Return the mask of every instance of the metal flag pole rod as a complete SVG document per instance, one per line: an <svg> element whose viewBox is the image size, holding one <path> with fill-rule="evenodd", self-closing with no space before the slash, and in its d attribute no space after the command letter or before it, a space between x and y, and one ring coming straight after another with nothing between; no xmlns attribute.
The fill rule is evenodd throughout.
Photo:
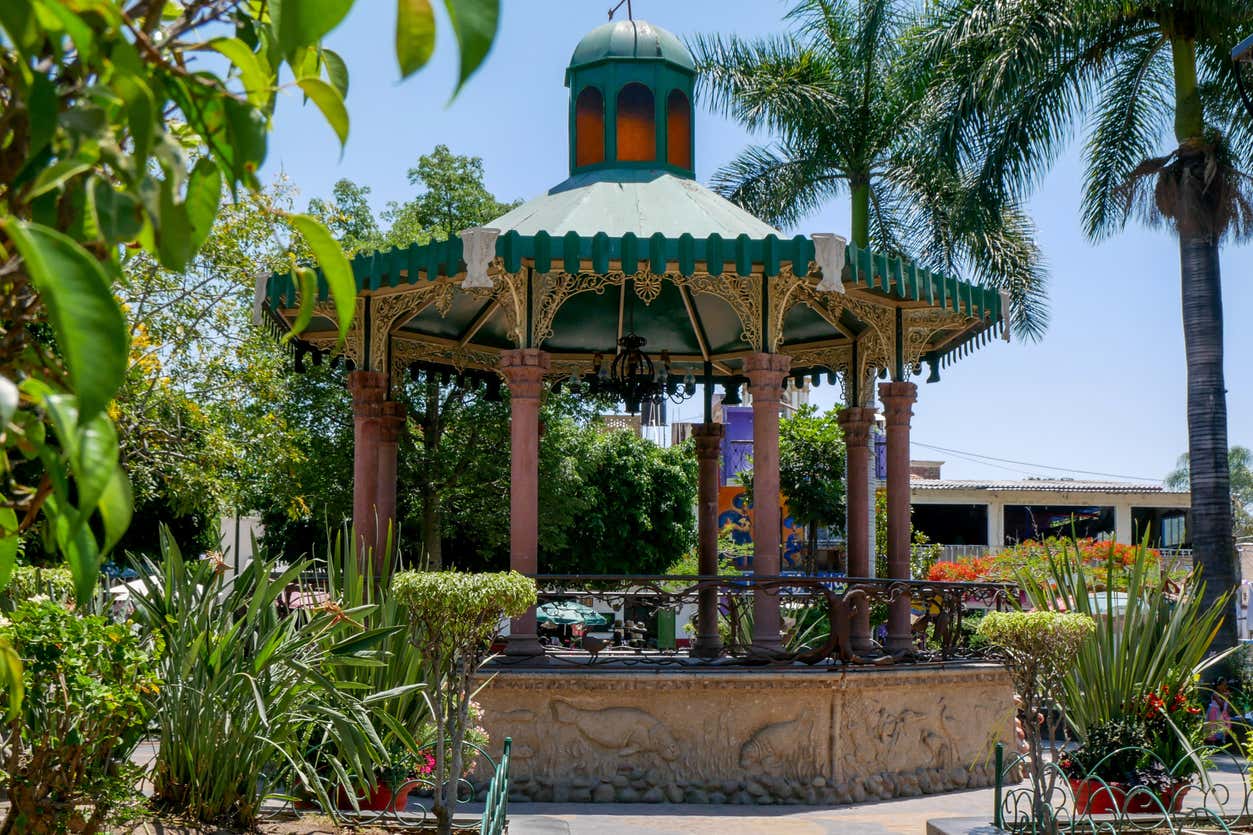
<svg viewBox="0 0 1253 835"><path fill-rule="evenodd" d="M627 8L628 19L633 21L633 14L631 4L632 0L619 0L619 2L608 11L608 19L612 21L615 13L625 5Z"/></svg>

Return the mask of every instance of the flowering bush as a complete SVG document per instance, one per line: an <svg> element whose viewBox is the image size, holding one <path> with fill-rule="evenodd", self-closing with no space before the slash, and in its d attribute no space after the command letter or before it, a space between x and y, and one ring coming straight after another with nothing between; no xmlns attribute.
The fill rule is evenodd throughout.
<svg viewBox="0 0 1253 835"><path fill-rule="evenodd" d="M994 555L966 558L951 562L935 563L926 575L930 581L974 581L1013 582L1024 572L1041 582L1050 576L1050 559L1056 559L1064 554L1082 567L1089 589L1095 591L1105 590L1107 586L1119 591L1125 591L1127 586L1127 571L1135 564L1139 547L1089 538L1076 539L1048 538L1042 542L1028 541L1007 548ZM1186 567L1163 566L1160 551L1145 548L1146 560L1159 578L1163 567L1167 570L1167 579L1177 582L1186 576Z"/></svg>
<svg viewBox="0 0 1253 835"><path fill-rule="evenodd" d="M101 616L80 616L56 602L45 599L21 602L0 629L0 637L8 640L22 660L25 697L17 711L3 698L9 721L0 755L7 770L3 782L10 804L0 832L65 832L92 833L100 831L119 808L138 799L135 768L128 760L146 724L148 698L159 691L153 647L144 643L128 625L111 623Z"/></svg>

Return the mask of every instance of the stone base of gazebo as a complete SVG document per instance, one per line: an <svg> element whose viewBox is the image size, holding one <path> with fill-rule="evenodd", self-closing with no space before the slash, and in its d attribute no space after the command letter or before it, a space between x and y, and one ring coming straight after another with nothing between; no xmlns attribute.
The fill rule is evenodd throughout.
<svg viewBox="0 0 1253 835"><path fill-rule="evenodd" d="M479 694L484 724L496 748L505 736L513 737L510 799L522 802L617 802L838 804L988 786L993 782L993 745L1013 741L1012 687L1003 667L987 664L964 664L941 667L852 669L838 672L807 669L691 670L500 670Z"/></svg>

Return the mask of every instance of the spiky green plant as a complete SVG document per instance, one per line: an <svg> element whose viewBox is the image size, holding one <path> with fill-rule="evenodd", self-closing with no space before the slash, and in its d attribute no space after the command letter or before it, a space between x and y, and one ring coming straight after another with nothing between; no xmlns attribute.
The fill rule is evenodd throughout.
<svg viewBox="0 0 1253 835"><path fill-rule="evenodd" d="M428 674L424 657L413 650L408 637L408 614L390 591L392 556L390 537L382 563L385 568L381 574L375 572L374 560L358 560L353 542L355 538L340 535L329 547L327 558L328 595L331 602L342 609L361 613L355 620L368 632L386 632L378 646L378 663L362 664L355 657L336 660L330 664L335 680L362 698L374 730L392 759L396 760L383 776L391 783L399 783L410 776L405 769L424 741L414 737L414 732L430 721L429 705L421 692ZM358 788L374 782L377 774L356 775ZM333 644L337 639L332 634L327 640Z"/></svg>
<svg viewBox="0 0 1253 835"><path fill-rule="evenodd" d="M275 605L280 595L297 581L307 564L299 563L280 571L274 562L259 556L232 580L226 582L213 561L185 561L167 531L161 531L161 564L145 561L146 588L136 592L137 619L164 641L159 673L166 683L153 707L158 747L152 773L154 805L197 820L251 828L256 824L263 799L290 787L312 793L326 809L335 809L326 786L351 785L353 775L370 774L387 760L364 703L333 675L338 664L377 665L376 648L391 632L358 627L369 607L341 611L330 607L284 616Z"/></svg>
<svg viewBox="0 0 1253 835"><path fill-rule="evenodd" d="M1192 692L1196 677L1225 659L1233 649L1210 654L1226 605L1225 594L1211 604L1204 601L1205 583L1195 568L1171 595L1145 545L1138 546L1134 561L1126 567L1114 557L1112 547L1107 561L1105 591L1094 591L1087 582L1078 550L1071 543L1059 554L1050 554L1047 578L1023 572L1018 577L1032 605L1038 609L1081 613L1092 617L1097 627L1091 639L1083 643L1069 661L1061 686L1067 720L1080 738L1094 725L1136 714L1145 695L1165 687L1171 692ZM1114 572L1126 572L1125 609L1120 617L1116 610L1122 598L1115 590Z"/></svg>

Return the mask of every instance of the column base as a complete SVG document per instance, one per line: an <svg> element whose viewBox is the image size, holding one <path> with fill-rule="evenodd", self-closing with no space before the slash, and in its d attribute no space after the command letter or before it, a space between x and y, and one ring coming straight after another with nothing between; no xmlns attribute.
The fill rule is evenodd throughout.
<svg viewBox="0 0 1253 835"><path fill-rule="evenodd" d="M537 658L544 658L544 646L540 644L536 634L512 634L506 638L506 646L503 654L507 657L514 658L528 657Z"/></svg>
<svg viewBox="0 0 1253 835"><path fill-rule="evenodd" d="M691 645L689 652L690 657L694 658L709 659L720 657L723 652L723 645L719 636L702 636L698 635Z"/></svg>

